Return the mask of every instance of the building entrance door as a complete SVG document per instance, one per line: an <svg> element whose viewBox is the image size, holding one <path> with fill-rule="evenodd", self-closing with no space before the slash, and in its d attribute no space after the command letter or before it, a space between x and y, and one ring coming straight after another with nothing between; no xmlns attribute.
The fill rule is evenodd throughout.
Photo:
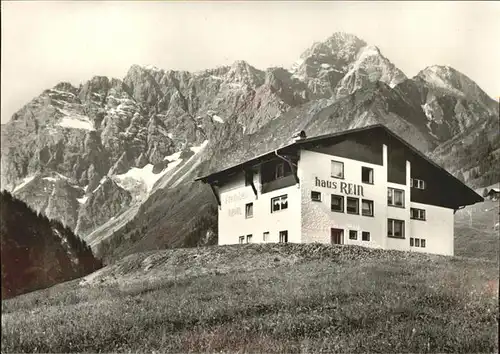
<svg viewBox="0 0 500 354"><path fill-rule="evenodd" d="M332 228L331 231L331 244L343 244L344 238L344 230L342 229L338 229Z"/></svg>

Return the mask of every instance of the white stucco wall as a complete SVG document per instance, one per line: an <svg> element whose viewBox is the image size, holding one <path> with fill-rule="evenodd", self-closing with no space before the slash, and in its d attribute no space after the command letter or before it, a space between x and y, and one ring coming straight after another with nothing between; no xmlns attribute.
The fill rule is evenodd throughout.
<svg viewBox="0 0 500 354"><path fill-rule="evenodd" d="M380 221L386 219L386 193L387 169L383 166L306 150L302 150L299 163L302 203L302 242L308 243L312 242L331 243L331 228L344 229L344 244L351 244L375 247L383 247L385 231L384 223ZM344 195L344 213L331 211L331 194ZM339 161L344 163L344 179L331 178L331 160ZM349 214L346 212L347 196L359 198L360 215ZM346 193L340 189L341 183L349 183L363 188L363 196ZM362 183L361 166L373 168L374 172L374 184ZM374 204L374 217L361 215L362 199L372 200ZM336 182L336 188L320 187L316 186L316 177L324 181ZM311 191L321 192L323 201L319 202L311 200ZM358 230L358 240L349 240L349 230ZM370 232L370 241L362 241L362 231Z"/></svg>
<svg viewBox="0 0 500 354"><path fill-rule="evenodd" d="M235 244L239 243L239 236L245 236L245 243L247 234L252 234L252 243L263 243L263 232L269 232L269 237L267 242L279 242L279 231L288 231L288 242L300 243L300 227L301 213L300 190L298 184L263 194L261 194L260 176L257 173L254 177L255 186L258 192L258 198L256 198L251 186L245 186L244 174L231 183L224 185L220 190L221 204L218 223L219 231L219 245L231 244ZM288 208L283 210L271 213L271 199L285 194L288 196ZM253 201L253 218L245 218L245 205Z"/></svg>
<svg viewBox="0 0 500 354"><path fill-rule="evenodd" d="M288 242L297 243L306 243L317 242L331 244L331 228L344 229L343 243L379 248L452 255L454 250L453 235L454 214L452 209L411 202L410 188L411 164L407 160L406 167L406 185L387 182L387 145L382 145L383 166L306 150L301 150L298 168L299 184L262 194L259 174L255 174L254 183L259 195L256 199L251 186L245 186L243 172L231 182L220 188L221 206L219 210L219 245L239 243L239 236L252 235L252 243L263 243L263 232L269 232L267 242L279 242L279 231L288 231ZM405 239L387 237L387 222L389 218L405 221ZM404 208L387 205L387 193L388 187L404 190ZM271 198L285 194L288 196L288 208L271 214ZM344 162L344 179L331 178L331 160ZM344 212L331 212L331 194L344 195ZM351 196L359 199L359 215L346 213L347 196ZM373 168L374 174L374 184L362 183L361 166ZM374 205L374 217L362 216L362 199L372 200ZM426 221L411 220L410 207L426 210ZM426 247L410 247L410 238L426 239ZM316 177L323 181L336 182L335 188L316 186ZM245 218L245 204L253 201L253 218ZM321 192L322 202L311 201L311 191ZM349 229L358 231L357 240L349 240ZM341 190L341 182L356 187L356 193L351 189ZM370 241L362 241L362 231L370 232ZM362 187L363 195L359 195L358 186Z"/></svg>
<svg viewBox="0 0 500 354"><path fill-rule="evenodd" d="M410 247L410 251L448 255L454 255L454 216L453 209L412 202L411 203L411 207L426 210L426 220L410 220L411 237L426 240L426 248L416 247Z"/></svg>
<svg viewBox="0 0 500 354"><path fill-rule="evenodd" d="M399 189L404 191L404 208L393 206L387 206L387 214L385 222L384 220L385 228L385 243L384 248L408 251L410 249L409 242L411 232L410 227L410 207L411 189L410 187L411 165L409 161L406 162L406 185L388 182L386 188L392 188ZM395 238L387 236L387 219L403 220L405 228L404 233L404 239ZM386 200L387 198L387 191L386 193Z"/></svg>

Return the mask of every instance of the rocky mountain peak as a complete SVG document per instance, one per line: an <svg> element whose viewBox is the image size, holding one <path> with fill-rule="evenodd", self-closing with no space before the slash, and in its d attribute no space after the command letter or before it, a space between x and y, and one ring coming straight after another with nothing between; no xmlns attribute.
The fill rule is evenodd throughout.
<svg viewBox="0 0 500 354"><path fill-rule="evenodd" d="M241 60L236 60L231 66L229 70L225 76L226 76L227 81L244 84L248 85L252 87L257 87L263 84L264 80L264 73L249 64L245 61Z"/></svg>
<svg viewBox="0 0 500 354"><path fill-rule="evenodd" d="M358 52L362 47L366 46L366 42L365 42L354 35L341 32L337 32L322 42L317 42L301 54L300 58L292 65L291 72L299 74L303 74L307 72L307 67L317 65L325 67L327 65L336 69L339 70L346 67L346 65L354 60Z"/></svg>
<svg viewBox="0 0 500 354"><path fill-rule="evenodd" d="M419 79L423 81L433 88L445 93L451 94L471 100L491 104L492 99L472 80L464 74L453 68L448 66L436 65L429 66L419 72L414 79Z"/></svg>
<svg viewBox="0 0 500 354"><path fill-rule="evenodd" d="M56 90L65 91L73 93L75 93L79 90L78 89L68 82L61 82L56 85L55 85L53 89Z"/></svg>
<svg viewBox="0 0 500 354"><path fill-rule="evenodd" d="M381 81L392 87L407 79L405 74L398 69L386 58L382 55L378 47L371 45L351 34L339 32L334 34L322 42L315 43L301 55L300 59L293 64L291 70L293 77L305 82L316 97L344 96L352 93L368 82Z"/></svg>

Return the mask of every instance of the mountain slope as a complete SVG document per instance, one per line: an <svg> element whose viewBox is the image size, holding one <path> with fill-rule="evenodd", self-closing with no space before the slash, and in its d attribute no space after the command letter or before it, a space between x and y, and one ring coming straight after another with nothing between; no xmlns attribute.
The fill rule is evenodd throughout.
<svg viewBox="0 0 500 354"><path fill-rule="evenodd" d="M25 203L13 197L10 193L3 191L0 195L1 216L0 223L1 245L2 287L2 299L8 298L27 292L51 286L58 283L86 275L102 267L101 262L94 257L89 246L72 233L70 229L64 227L57 221L51 221L30 209Z"/></svg>
<svg viewBox="0 0 500 354"><path fill-rule="evenodd" d="M266 353L299 352L358 353L371 352L388 353L453 352L461 353L498 352L498 265L492 261L350 246L307 244L249 244L228 246L154 251L135 254L84 278L5 301L2 305L2 352L184 352L262 352Z"/></svg>

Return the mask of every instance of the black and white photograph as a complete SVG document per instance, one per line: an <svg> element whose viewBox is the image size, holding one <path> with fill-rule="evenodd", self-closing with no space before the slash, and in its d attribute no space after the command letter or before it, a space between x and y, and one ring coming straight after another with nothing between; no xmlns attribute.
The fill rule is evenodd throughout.
<svg viewBox="0 0 500 354"><path fill-rule="evenodd" d="M0 147L1 353L499 353L500 155L500 1L36 1L1 1L1 143Z"/></svg>

